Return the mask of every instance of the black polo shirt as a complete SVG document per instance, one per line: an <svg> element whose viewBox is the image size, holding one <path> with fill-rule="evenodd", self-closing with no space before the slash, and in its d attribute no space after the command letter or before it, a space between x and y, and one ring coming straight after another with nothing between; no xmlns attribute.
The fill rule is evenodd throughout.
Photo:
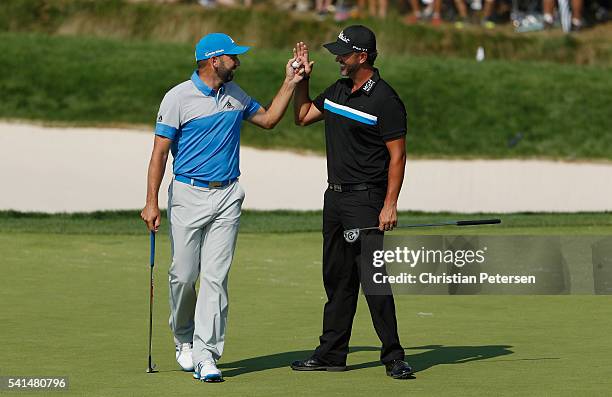
<svg viewBox="0 0 612 397"><path fill-rule="evenodd" d="M403 103L393 88L381 78L376 68L372 77L358 90L351 94L353 82L348 78L338 80L315 99L312 103L324 114L325 126L328 178L328 182L342 184L371 183L386 184L388 177L388 170L390 157L385 142L406 135L406 111Z"/></svg>

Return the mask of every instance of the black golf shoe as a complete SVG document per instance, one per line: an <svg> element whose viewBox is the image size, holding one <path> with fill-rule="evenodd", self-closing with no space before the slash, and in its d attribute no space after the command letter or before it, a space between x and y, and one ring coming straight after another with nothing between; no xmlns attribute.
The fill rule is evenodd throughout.
<svg viewBox="0 0 612 397"><path fill-rule="evenodd" d="M386 374L391 377L395 379L406 379L410 378L414 371L410 365L406 362L402 360L393 360L392 362L385 364L386 370Z"/></svg>
<svg viewBox="0 0 612 397"><path fill-rule="evenodd" d="M305 360L301 360L295 361L291 364L291 368L296 371L331 371L329 372L345 371L347 367L344 365L329 365L314 357Z"/></svg>

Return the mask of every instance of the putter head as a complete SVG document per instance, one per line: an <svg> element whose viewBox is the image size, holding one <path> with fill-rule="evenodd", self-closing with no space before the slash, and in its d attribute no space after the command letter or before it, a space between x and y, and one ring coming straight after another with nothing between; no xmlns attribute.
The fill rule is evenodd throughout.
<svg viewBox="0 0 612 397"><path fill-rule="evenodd" d="M357 228L355 229L344 230L344 238L347 243L352 243L356 241L359 237L360 233L360 229Z"/></svg>
<svg viewBox="0 0 612 397"><path fill-rule="evenodd" d="M155 364L151 365L151 366L147 368L146 372L149 373L157 373L158 371L156 369L156 364Z"/></svg>

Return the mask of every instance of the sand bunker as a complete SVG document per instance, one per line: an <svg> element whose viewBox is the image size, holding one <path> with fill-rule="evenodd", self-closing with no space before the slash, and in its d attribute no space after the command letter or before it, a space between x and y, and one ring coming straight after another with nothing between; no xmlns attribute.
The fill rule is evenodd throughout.
<svg viewBox="0 0 612 397"><path fill-rule="evenodd" d="M13 209L23 211L66 212L142 208L146 192L146 172L153 141L153 132L117 129L71 128L53 128L24 124L0 123L0 143L4 149L0 161L0 172L3 188L0 197L0 209ZM400 210L474 212L563 211L595 211L612 210L612 163L574 163L547 161L497 160L409 160L406 167L406 176L399 203ZM265 150L243 147L241 151L241 182L247 193L243 208L254 209L287 209L302 210L321 209L323 193L326 187L325 157L301 155L290 152ZM160 195L160 203L164 208L167 201L166 189L173 173L169 164Z"/></svg>

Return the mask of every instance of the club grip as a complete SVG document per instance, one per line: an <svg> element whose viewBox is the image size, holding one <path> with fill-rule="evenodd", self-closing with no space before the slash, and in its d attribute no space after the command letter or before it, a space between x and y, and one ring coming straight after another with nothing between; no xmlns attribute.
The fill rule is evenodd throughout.
<svg viewBox="0 0 612 397"><path fill-rule="evenodd" d="M152 267L154 266L155 250L155 232L151 231L150 234L150 266Z"/></svg>
<svg viewBox="0 0 612 397"><path fill-rule="evenodd" d="M487 219L483 220L471 220L457 221L457 226L465 226L475 225L496 224L500 224L502 220L498 219Z"/></svg>

